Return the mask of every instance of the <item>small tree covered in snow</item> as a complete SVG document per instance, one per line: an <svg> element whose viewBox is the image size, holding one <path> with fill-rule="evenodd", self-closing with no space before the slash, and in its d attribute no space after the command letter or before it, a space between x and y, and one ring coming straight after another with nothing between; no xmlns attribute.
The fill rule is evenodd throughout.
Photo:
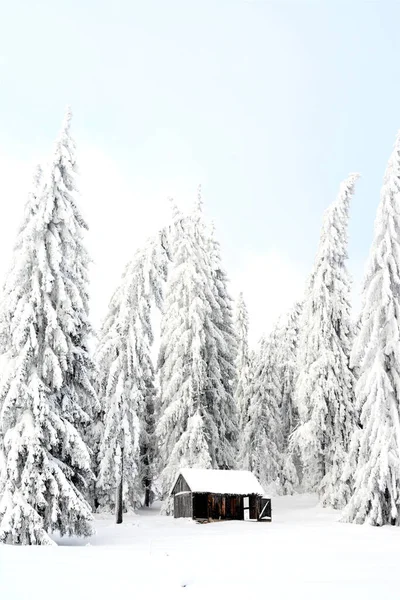
<svg viewBox="0 0 400 600"><path fill-rule="evenodd" d="M161 478L163 493L168 492L180 467L224 467L233 457L228 447L234 426L229 421L233 408L225 403L233 402L230 390L232 373L232 366L229 349L225 348L224 326L231 336L231 324L223 311L224 296L220 287L220 296L216 293L215 266L215 254L210 251L210 238L203 220L200 200L192 216L184 217L176 211L172 228L170 245L172 258L167 282L162 322L159 358L160 394L159 422L156 428L162 473ZM225 359L229 364L221 365Z"/></svg>
<svg viewBox="0 0 400 600"><path fill-rule="evenodd" d="M347 472L355 469L355 485L354 492L344 514L344 520L359 523L367 522L373 525L400 524L400 308L399 304L400 292L400 136L399 132L385 175L375 225L374 238L369 257L363 288L363 305L358 329L351 356L352 364L356 369L359 377L356 386L356 401L362 429L355 429Z"/></svg>
<svg viewBox="0 0 400 600"><path fill-rule="evenodd" d="M322 503L338 508L343 507L348 498L349 487L341 478L343 466L356 420L355 416L353 392L353 376L349 364L351 333L350 308L350 279L346 268L347 250L347 232L349 204L358 175L351 175L342 183L337 199L327 210L325 214L318 251L306 294L301 322L298 355L299 376L296 387L296 395L301 424L293 435L301 450L306 488L319 491Z"/></svg>
<svg viewBox="0 0 400 600"><path fill-rule="evenodd" d="M128 508L149 501L154 469L154 370L151 358L151 346L153 339L151 323L151 309L153 301L160 307L162 296L162 284L166 275L166 256L163 245L164 232L136 252L134 259L127 265L120 284L110 301L108 313L101 330L96 356L99 374L99 396L101 401L103 426L98 457L99 472L96 495L100 507L110 510L115 507L115 493L121 481L123 488L123 503Z"/></svg>
<svg viewBox="0 0 400 600"><path fill-rule="evenodd" d="M236 377L235 398L239 419L239 431L241 431L246 422L246 417L248 410L247 402L248 402L247 390L249 385L249 379L250 359L248 343L248 331L249 323L247 307L243 297L243 293L240 294L237 302L235 320L235 326L238 344L236 363Z"/></svg>
<svg viewBox="0 0 400 600"><path fill-rule="evenodd" d="M282 456L283 439L282 434L282 423L279 403L280 399L280 391L276 365L277 339L277 332L275 328L268 338L263 339L258 350L253 357L248 387L245 395L248 407L246 421L241 439L241 463L243 467L252 471L257 476L264 488L268 488L272 492L280 492L281 488Z"/></svg>
<svg viewBox="0 0 400 600"><path fill-rule="evenodd" d="M78 210L74 196L75 150L69 131L71 115L69 111L61 133L56 145L52 161L43 185L36 188L29 200L15 250L13 264L5 283L2 322L6 332L6 371L0 390L0 437L6 467L0 505L0 540L4 542L31 544L52 544L48 533L57 530L63 535L90 535L92 531L91 509L84 496L91 475L89 453L81 434L90 421L92 408L96 400L91 381L92 373L87 348L89 334L87 280L88 257L83 245L83 229L87 228Z"/></svg>

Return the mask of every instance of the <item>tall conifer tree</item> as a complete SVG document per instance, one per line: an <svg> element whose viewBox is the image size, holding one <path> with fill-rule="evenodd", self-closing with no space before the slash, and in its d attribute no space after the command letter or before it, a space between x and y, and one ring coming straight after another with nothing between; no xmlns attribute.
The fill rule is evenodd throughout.
<svg viewBox="0 0 400 600"><path fill-rule="evenodd" d="M159 236L150 239L144 247L136 252L135 258L127 265L120 283L110 302L107 316L102 327L96 357L99 374L99 394L102 410L103 429L100 436L98 467L97 501L101 507L110 510L115 507L115 494L121 481L123 489L122 501L127 509L143 502L149 503L154 472L154 370L151 358L151 346L153 339L151 323L151 310L153 302L160 308L162 299L162 284L165 279L167 256L163 245L164 231Z"/></svg>
<svg viewBox="0 0 400 600"><path fill-rule="evenodd" d="M358 175L351 174L341 185L337 199L326 211L320 238L320 244L306 294L301 322L298 354L299 358L299 375L296 387L296 394L301 424L295 433L295 438L300 446L305 477L304 482L308 489L318 490L322 503L337 508L342 508L348 499L349 487L341 478L344 461L356 420L355 415L353 391L353 375L349 365L351 334L350 305L350 279L346 268L347 252L347 231L350 201Z"/></svg>
<svg viewBox="0 0 400 600"><path fill-rule="evenodd" d="M344 520L359 523L367 522L373 525L400 524L400 318L400 131L385 173L375 224L374 238L369 256L363 288L363 305L351 357L358 379L356 386L356 405L360 417L361 429L357 428L354 433L346 476L352 479L355 472L354 492L344 514Z"/></svg>
<svg viewBox="0 0 400 600"><path fill-rule="evenodd" d="M208 362L209 340L212 340L212 304L217 308L212 289L212 283L205 234L199 214L190 218L175 214L175 220L171 235L172 261L167 282L162 322L159 364L161 415L156 429L162 472L162 486L164 494L168 492L178 469L184 466L197 467L217 467L216 451L218 440L218 432L213 413L208 401ZM213 366L218 371L215 348Z"/></svg>
<svg viewBox="0 0 400 600"><path fill-rule="evenodd" d="M272 493L277 493L281 492L282 452L283 443L282 430L282 422L280 410L280 390L276 362L278 339L277 331L275 327L270 335L262 340L258 349L251 362L250 376L246 394L247 414L241 438L241 466L255 473L262 485Z"/></svg>
<svg viewBox="0 0 400 600"><path fill-rule="evenodd" d="M85 498L91 474L89 452L82 436L90 421L96 397L92 385L93 371L87 348L90 331L88 316L88 257L83 242L83 230L88 228L77 207L75 196L75 146L70 134L71 114L69 110L42 187L33 192L25 212L26 217L15 248L13 265L7 277L2 322L6 324L6 355L7 371L0 388L0 433L5 462L5 477L0 505L0 541L28 544L52 544L48 534L57 529L62 535L89 535L92 531L91 509Z"/></svg>
<svg viewBox="0 0 400 600"><path fill-rule="evenodd" d="M200 194L194 212L187 217L175 211L170 244L172 261L169 267L162 321L159 361L160 377L160 402L157 435L162 473L162 485L164 493L168 491L179 468L186 466L225 468L233 467L237 437L237 421L232 391L234 380L234 354L236 350L236 341L232 321L231 302L226 289L226 276L221 268L218 247L204 221Z"/></svg>

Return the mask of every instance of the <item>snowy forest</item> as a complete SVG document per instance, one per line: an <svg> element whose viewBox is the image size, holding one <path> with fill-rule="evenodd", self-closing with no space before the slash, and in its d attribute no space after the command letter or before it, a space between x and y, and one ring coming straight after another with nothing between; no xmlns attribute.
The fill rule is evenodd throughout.
<svg viewBox="0 0 400 600"><path fill-rule="evenodd" d="M361 313L354 316L351 305L351 280L347 267L349 209L359 175L352 173L338 185L338 193L324 213L314 261L301 298L266 334L259 332L260 342L252 349L248 341L249 318L246 306L246 290L233 300L216 229L206 218L200 186L190 211L184 211L172 200L170 221L129 258L98 332L90 322L90 261L85 242L86 222L81 214L77 180L78 164L69 108L48 164L42 164L35 171L0 299L0 542L15 544L51 545L53 532L69 536L90 536L93 532L94 513L115 511L119 501L127 512L161 499L163 513L170 514L169 492L180 468L250 469L270 495L290 495L302 492L317 492L321 505L341 510L343 522L400 525L400 133L396 139L384 176L371 247L363 281Z"/></svg>

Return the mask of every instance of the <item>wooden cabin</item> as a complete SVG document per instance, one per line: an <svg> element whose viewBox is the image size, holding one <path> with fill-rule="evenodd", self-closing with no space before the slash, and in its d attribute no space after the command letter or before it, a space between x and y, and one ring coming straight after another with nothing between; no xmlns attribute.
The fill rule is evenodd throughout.
<svg viewBox="0 0 400 600"><path fill-rule="evenodd" d="M188 469L181 469L171 490L174 502L174 518L184 517L202 521L213 520L261 520L272 521L271 500L265 497L264 491L255 476L249 471L199 469Z"/></svg>

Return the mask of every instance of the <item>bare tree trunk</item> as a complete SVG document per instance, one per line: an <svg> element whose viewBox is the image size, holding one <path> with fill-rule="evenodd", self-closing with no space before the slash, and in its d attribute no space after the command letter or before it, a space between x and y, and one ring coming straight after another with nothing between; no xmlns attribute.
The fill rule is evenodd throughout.
<svg viewBox="0 0 400 600"><path fill-rule="evenodd" d="M123 457L124 459L123 452L123 448L121 448L121 463L120 480L117 487L116 492L116 502L115 506L116 516L116 524L121 524L123 521Z"/></svg>
<svg viewBox="0 0 400 600"><path fill-rule="evenodd" d="M151 486L151 481L148 477L144 479L145 491L145 506L148 507L150 506L150 502Z"/></svg>

